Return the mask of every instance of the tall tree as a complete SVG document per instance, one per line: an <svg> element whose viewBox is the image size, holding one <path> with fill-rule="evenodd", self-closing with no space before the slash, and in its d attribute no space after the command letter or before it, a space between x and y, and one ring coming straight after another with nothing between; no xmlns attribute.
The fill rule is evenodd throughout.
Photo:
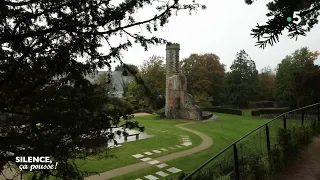
<svg viewBox="0 0 320 180"><path fill-rule="evenodd" d="M249 101L253 101L257 100L258 94L258 88L259 84L258 73L254 61L250 59L247 53L243 50L236 54L236 58L230 68L231 72L228 73L226 81L227 89L227 93L226 93L228 101L233 105L236 105L241 108L247 108Z"/></svg>
<svg viewBox="0 0 320 180"><path fill-rule="evenodd" d="M256 28L252 28L252 34L254 38L257 38L257 46L265 48L267 44L273 45L275 43L279 41L279 37L285 29L289 31L288 37L292 38L296 38L301 35L306 37L306 32L308 32L318 23L318 19L320 8L320 0L308 0L310 1L302 0L274 0L267 3L267 5L269 12L265 15L269 18L265 25L261 25L257 24ZM244 0L247 4L251 4L256 0ZM290 17L291 21L287 18ZM301 20L299 23L299 19Z"/></svg>
<svg viewBox="0 0 320 180"><path fill-rule="evenodd" d="M309 104L313 101L310 93L311 89L310 89L305 86L305 82L308 74L319 70L318 66L314 65L314 61L316 60L320 53L311 51L306 47L304 47L287 56L281 61L282 62L278 65L278 69L276 77L275 86L275 96L278 103L283 106L297 107Z"/></svg>
<svg viewBox="0 0 320 180"><path fill-rule="evenodd" d="M264 67L259 74L259 100L269 100L273 101L274 99L275 83L275 79L276 75L272 70L270 67Z"/></svg>
<svg viewBox="0 0 320 180"><path fill-rule="evenodd" d="M197 101L202 101L205 106L212 105L212 102L214 105L218 105L222 103L223 86L223 82L225 75L225 65L220 62L220 58L217 55L209 53L211 54L191 54L189 57L182 60L182 72L186 75L188 82L187 88L190 93L194 96ZM207 102L203 102L203 100L206 100Z"/></svg>
<svg viewBox="0 0 320 180"><path fill-rule="evenodd" d="M202 6L196 3L188 4L183 4L178 0L171 0L167 2L144 0L121 1L114 4L107 0L62 0L58 1L38 0L21 1L7 0L1 0L0 5L0 108L1 115L0 128L0 171L11 164L15 164L13 155L3 152L10 152L17 156L45 156L50 155L55 161L59 161L58 170L46 170L33 174L33 179L47 179L49 175L63 179L83 179L86 173L78 169L72 160L98 153L101 147L105 146L107 141L113 139L114 134L102 130L108 129L111 125L118 125L120 117L124 117L125 121L124 127L133 128L139 125L135 122L129 119L128 113L116 108L108 109L106 104L111 103L105 93L85 79L85 75L106 66L111 70L111 62L115 59L119 59L121 50L128 49L134 41L147 49L149 45L166 43L164 39L146 36L133 32L132 27L138 26L152 33L167 23L173 13L180 10L195 10ZM140 10L152 4L157 13L145 18L136 20L134 16ZM98 51L105 41L111 49L104 53ZM115 46L108 40L120 36L119 44ZM83 57L86 61L78 61L79 57Z"/></svg>
<svg viewBox="0 0 320 180"><path fill-rule="evenodd" d="M145 60L140 68L141 69L139 73L141 77L144 81L146 86L148 87L155 98L152 104L151 104L154 108L158 109L163 107L165 104L165 97L166 77L166 71L163 59L165 58L158 56L153 55L155 56L150 57L149 60Z"/></svg>

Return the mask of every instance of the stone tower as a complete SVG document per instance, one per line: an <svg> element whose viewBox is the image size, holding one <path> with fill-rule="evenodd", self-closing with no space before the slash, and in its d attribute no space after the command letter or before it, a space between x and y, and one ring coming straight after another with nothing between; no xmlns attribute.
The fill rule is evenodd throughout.
<svg viewBox="0 0 320 180"><path fill-rule="evenodd" d="M202 120L202 113L199 107L195 105L194 101L191 95L187 93L187 80L185 75L181 73L180 68L179 57L180 45L175 43L171 44L168 43L166 46L166 95L165 114L167 118L176 119L191 119Z"/></svg>

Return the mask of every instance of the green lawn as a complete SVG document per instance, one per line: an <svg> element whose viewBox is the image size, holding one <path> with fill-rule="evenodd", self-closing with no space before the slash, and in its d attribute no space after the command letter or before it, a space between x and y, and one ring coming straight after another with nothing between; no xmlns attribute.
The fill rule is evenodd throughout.
<svg viewBox="0 0 320 180"><path fill-rule="evenodd" d="M183 143L182 139L180 135L188 135L194 145L160 153L159 154L155 153L149 157L153 158L158 157L175 152L180 151L199 145L201 141L200 137L192 133L185 131L174 126L175 125L185 123L181 120L161 120L152 115L149 116L144 116L136 117L136 119L141 125L145 127L145 131L149 134L154 135L154 137L126 143L123 143L121 147L115 148L108 151L108 154L112 154L116 156L116 158L107 158L89 157L85 160L77 160L75 164L78 164L80 169L93 172L103 172L120 167L132 164L142 162L138 159L132 157L132 155L145 152L147 151L158 150L162 148L166 148L170 146L179 145ZM156 129L165 131L167 132L161 132L152 129Z"/></svg>
<svg viewBox="0 0 320 180"><path fill-rule="evenodd" d="M217 113L218 119L212 122L203 122L191 125L184 126L195 130L202 132L206 134L212 138L214 142L213 146L207 150L186 157L166 162L170 166L176 167L183 170L185 172L189 173L197 168L211 157L230 144L236 140L250 131L261 125L270 119L262 119L258 117L242 116L223 114ZM114 178L111 180L123 180L139 178L149 174L153 174L160 170L153 166L152 167L143 169L138 171ZM173 175L168 178L173 177Z"/></svg>

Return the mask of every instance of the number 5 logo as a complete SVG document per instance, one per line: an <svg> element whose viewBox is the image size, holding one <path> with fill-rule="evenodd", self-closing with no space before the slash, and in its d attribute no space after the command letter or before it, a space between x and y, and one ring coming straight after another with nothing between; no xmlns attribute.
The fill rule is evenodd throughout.
<svg viewBox="0 0 320 180"><path fill-rule="evenodd" d="M293 21L295 24L299 24L301 22L301 18L299 14L301 14L297 11L294 11L293 16Z"/></svg>

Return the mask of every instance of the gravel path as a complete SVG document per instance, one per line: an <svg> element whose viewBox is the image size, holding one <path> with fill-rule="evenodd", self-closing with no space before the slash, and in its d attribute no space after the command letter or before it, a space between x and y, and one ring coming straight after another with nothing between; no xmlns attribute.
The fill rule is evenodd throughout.
<svg viewBox="0 0 320 180"><path fill-rule="evenodd" d="M189 149L171 154L156 158L153 160L157 160L161 162L164 162L172 160L190 155L207 149L213 145L213 143L212 139L208 136L200 132L183 127L185 125L193 124L198 123L193 121L194 122L190 122L176 125L176 127L195 134L201 137L202 141L203 142L199 145L190 149ZM106 180L106 179L115 177L129 173L145 168L152 166L146 162L142 162L138 163L126 166L101 173L98 175L88 176L90 177L85 178L85 180Z"/></svg>

